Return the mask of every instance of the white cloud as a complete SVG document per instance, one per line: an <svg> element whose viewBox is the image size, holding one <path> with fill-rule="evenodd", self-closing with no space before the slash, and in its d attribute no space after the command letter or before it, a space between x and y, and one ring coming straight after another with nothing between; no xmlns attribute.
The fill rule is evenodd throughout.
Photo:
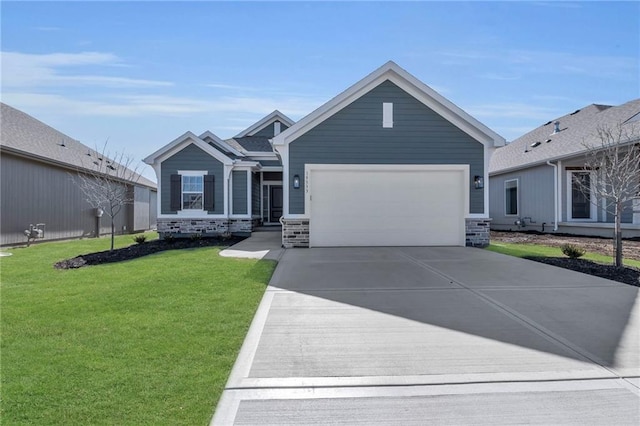
<svg viewBox="0 0 640 426"><path fill-rule="evenodd" d="M507 102L503 103L483 104L468 107L466 110L473 116L477 117L516 118L521 118L539 120L549 120L563 113L557 109L539 105L514 102Z"/></svg>
<svg viewBox="0 0 640 426"><path fill-rule="evenodd" d="M15 52L0 52L2 63L2 83L4 88L27 87L63 87L86 86L125 87L155 87L172 86L171 82L98 75L76 74L62 74L58 71L63 68L72 68L92 66L99 66L122 67L126 65L116 56L110 53L91 52L71 53L32 54Z"/></svg>
<svg viewBox="0 0 640 426"><path fill-rule="evenodd" d="M504 81L509 81L518 80L522 77L521 76L516 74L507 74L495 73L489 72L491 73L486 73L480 76L481 78L493 80Z"/></svg>
<svg viewBox="0 0 640 426"><path fill-rule="evenodd" d="M34 30L46 32L56 31L60 31L61 29L60 27L44 26L39 26L37 27L33 27Z"/></svg>
<svg viewBox="0 0 640 426"><path fill-rule="evenodd" d="M61 95L23 92L4 92L3 101L18 108L36 109L69 115L126 117L139 116L187 116L197 114L246 114L260 117L268 114L277 108L287 115L299 117L307 114L321 104L324 100L314 100L307 98L229 97L218 98L214 100L204 100L186 97L155 95L123 95L97 99L79 99Z"/></svg>
<svg viewBox="0 0 640 426"><path fill-rule="evenodd" d="M602 77L628 80L632 79L636 80L639 67L636 57L597 55L582 55L560 51L544 50L540 51L530 50L499 49L483 51L476 50L472 51L460 50L442 51L438 53L445 58L444 62L448 64L471 65L480 69L485 65L487 70L500 69L500 74L490 71L480 76L486 78L493 75L493 77L514 75L523 76L530 74L559 74L582 75L602 78Z"/></svg>

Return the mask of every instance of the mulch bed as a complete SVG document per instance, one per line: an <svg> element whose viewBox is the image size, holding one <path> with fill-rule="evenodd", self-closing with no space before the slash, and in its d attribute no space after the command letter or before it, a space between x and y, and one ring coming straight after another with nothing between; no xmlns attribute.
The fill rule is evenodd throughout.
<svg viewBox="0 0 640 426"><path fill-rule="evenodd" d="M228 238L206 237L198 239L185 238L170 240L154 240L110 251L105 251L85 254L58 262L54 264L54 268L59 269L70 269L79 268L85 266L126 261L149 255L155 253L168 250L186 249L213 246L230 246L241 241L246 238L233 236Z"/></svg>
<svg viewBox="0 0 640 426"><path fill-rule="evenodd" d="M576 259L552 257L526 257L527 259L559 267L619 282L635 286L640 287L640 269L629 267L617 267L613 265L602 264L583 259Z"/></svg>

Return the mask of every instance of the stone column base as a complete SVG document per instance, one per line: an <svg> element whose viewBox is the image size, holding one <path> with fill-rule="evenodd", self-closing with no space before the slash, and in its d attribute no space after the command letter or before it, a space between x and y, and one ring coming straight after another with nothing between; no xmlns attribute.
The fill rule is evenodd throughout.
<svg viewBox="0 0 640 426"><path fill-rule="evenodd" d="M229 219L191 219L187 218L181 219L173 218L171 219L157 219L157 229L161 236L168 234L174 234L178 236L197 234L208 235L221 235L229 232Z"/></svg>
<svg viewBox="0 0 640 426"><path fill-rule="evenodd" d="M295 248L293 247L305 248L309 247L309 219L287 219L281 218L282 228L282 244L284 248Z"/></svg>
<svg viewBox="0 0 640 426"><path fill-rule="evenodd" d="M489 226L491 219L483 219L467 218L465 227L466 235L466 246L477 247L485 247L489 245L490 241L490 226Z"/></svg>

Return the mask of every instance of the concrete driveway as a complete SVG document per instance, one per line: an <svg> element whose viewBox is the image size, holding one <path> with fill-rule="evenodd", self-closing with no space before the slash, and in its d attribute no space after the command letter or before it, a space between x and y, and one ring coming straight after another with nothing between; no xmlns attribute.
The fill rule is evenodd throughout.
<svg viewBox="0 0 640 426"><path fill-rule="evenodd" d="M285 250L255 317L213 419L212 424L421 424L640 424L640 305L637 288L561 269L477 249L456 247L424 248L346 248Z"/></svg>

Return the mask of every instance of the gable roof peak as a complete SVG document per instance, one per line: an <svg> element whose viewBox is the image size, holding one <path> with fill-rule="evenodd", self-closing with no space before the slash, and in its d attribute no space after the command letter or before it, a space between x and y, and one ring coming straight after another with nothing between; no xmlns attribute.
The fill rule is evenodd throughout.
<svg viewBox="0 0 640 426"><path fill-rule="evenodd" d="M294 121L278 110L277 109L272 112L247 128L235 136L233 138L241 138L247 136L252 136L261 130L270 125L275 121L279 121L283 123L289 127L293 125Z"/></svg>
<svg viewBox="0 0 640 426"><path fill-rule="evenodd" d="M347 106L387 80L393 83L441 116L481 143L494 147L502 146L506 143L505 139L484 125L430 87L416 78L393 61L390 60L306 116L288 129L276 136L272 140L274 146L285 145L294 140L331 116Z"/></svg>

